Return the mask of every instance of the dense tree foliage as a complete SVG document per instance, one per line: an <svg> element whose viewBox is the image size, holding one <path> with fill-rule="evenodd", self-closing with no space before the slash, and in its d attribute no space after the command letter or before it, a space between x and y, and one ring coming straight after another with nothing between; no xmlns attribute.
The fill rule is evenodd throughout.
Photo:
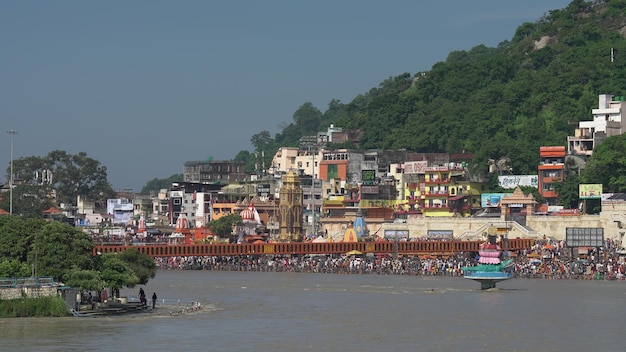
<svg viewBox="0 0 626 352"><path fill-rule="evenodd" d="M138 278L138 284L144 285L148 283L149 279L154 278L156 274L156 265L154 259L140 252L135 248L131 248L119 253L118 257L122 260L128 264Z"/></svg>
<svg viewBox="0 0 626 352"><path fill-rule="evenodd" d="M555 189L559 195L559 205L563 206L566 209L574 209L578 207L579 199L579 189L580 177L577 175L570 175L563 182L555 184Z"/></svg>
<svg viewBox="0 0 626 352"><path fill-rule="evenodd" d="M76 269L70 271L66 276L65 284L71 287L77 288L81 290L100 291L104 288L107 287L107 283L103 280L99 271L93 270Z"/></svg>
<svg viewBox="0 0 626 352"><path fill-rule="evenodd" d="M536 22L520 24L511 40L505 40L493 49L480 44L468 51L452 51L444 62L436 63L429 71L413 74L405 73L386 79L377 87L357 96L347 104L333 99L325 112L321 112L310 103L303 104L293 115L293 122L282 126L283 130L272 138L266 130L252 138L255 153L263 151L270 157L282 146L297 147L300 136L313 135L333 125L347 129L363 129L360 148L391 149L404 148L419 152L440 152L457 153L463 150L474 155L472 168L486 173L487 160L508 157L515 174L536 174L539 148L544 145L565 145L568 135L572 135L579 121L591 119L591 109L596 108L599 94L626 95L626 38L619 32L626 20L626 0L613 0L598 4L576 0L564 9L550 11ZM614 179L608 189L615 189L621 182ZM611 60L611 48L618 54ZM247 157L254 158L254 153L248 153Z"/></svg>
<svg viewBox="0 0 626 352"><path fill-rule="evenodd" d="M25 185L16 185L13 190L13 213L24 218L41 218L43 211L48 209L56 204L50 192L49 188L38 185L23 184ZM11 207L10 203L11 201L10 197L2 197L0 200L0 208L7 210Z"/></svg>
<svg viewBox="0 0 626 352"><path fill-rule="evenodd" d="M173 182L178 182L183 181L184 178L182 174L174 174L165 179L161 179L155 178L147 182L142 188L140 192L142 194L150 194L150 192L157 192L163 189L170 189Z"/></svg>
<svg viewBox="0 0 626 352"><path fill-rule="evenodd" d="M53 276L56 280L80 289L97 290L107 287L114 289L125 287L133 287L138 284L145 284L156 275L156 266L153 259L135 249L130 249L118 254L113 253L93 256L93 243L90 235L63 222L38 219L22 219L16 216L2 216L0 222L0 277Z"/></svg>
<svg viewBox="0 0 626 352"><path fill-rule="evenodd" d="M77 269L89 269L93 267L92 256L93 243L90 235L65 223L57 221L48 221L39 230L35 232L32 247L29 251L29 262L36 266L37 275L42 276L52 276L57 280L64 282L68 277L69 271Z"/></svg>
<svg viewBox="0 0 626 352"><path fill-rule="evenodd" d="M42 189L34 193L50 195L55 191L57 202L72 205L76 204L78 196L94 201L96 206L105 207L106 199L113 198L115 193L107 179L107 168L103 166L96 160L89 157L83 152L73 155L61 150L54 150L44 157L31 156L14 160L13 164L14 178L24 184L37 185ZM7 175L11 171L7 169Z"/></svg>
<svg viewBox="0 0 626 352"><path fill-rule="evenodd" d="M99 265L101 277L106 284L106 286L112 289L112 291L116 291L124 287L129 287L131 288L140 283L140 279L132 269L130 265L115 253L107 253L99 256Z"/></svg>
<svg viewBox="0 0 626 352"><path fill-rule="evenodd" d="M605 139L600 145L596 147L585 168L581 176L582 183L599 183L603 184L603 192L611 193L626 192L626 134L614 136Z"/></svg>
<svg viewBox="0 0 626 352"><path fill-rule="evenodd" d="M232 231L233 226L242 222L242 217L238 214L230 214L208 223L208 228L217 235L222 238L228 238Z"/></svg>

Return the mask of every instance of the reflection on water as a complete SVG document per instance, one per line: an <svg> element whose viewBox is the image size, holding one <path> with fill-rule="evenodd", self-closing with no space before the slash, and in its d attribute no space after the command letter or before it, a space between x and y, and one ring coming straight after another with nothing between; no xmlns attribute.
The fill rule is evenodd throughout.
<svg viewBox="0 0 626 352"><path fill-rule="evenodd" d="M626 282L617 281L515 280L499 283L496 289L481 291L478 283L460 278L440 277L223 272L191 271L161 271L144 289L149 296L155 291L160 298L200 301L204 309L197 313L171 317L166 309L160 307L155 313L99 318L37 318L0 320L1 350L40 351L109 351L132 350L173 351L269 351L288 350L335 351L354 350L357 342L361 351L395 350L400 351L551 351L592 349L602 345L602 351L622 351L621 343L614 336L621 336L622 316L614 313L624 307ZM138 288L123 291L122 295L137 295Z"/></svg>

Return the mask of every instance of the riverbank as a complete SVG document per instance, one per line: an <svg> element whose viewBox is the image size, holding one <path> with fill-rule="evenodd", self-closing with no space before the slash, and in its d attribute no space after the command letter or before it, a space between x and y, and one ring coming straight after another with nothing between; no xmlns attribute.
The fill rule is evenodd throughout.
<svg viewBox="0 0 626 352"><path fill-rule="evenodd" d="M290 272L344 274L411 275L434 276L463 276L463 267L477 265L477 257L472 253L458 253L450 256L434 255L363 255L289 255L285 256L271 255L209 256L193 256L159 257L155 258L157 268L163 270L199 270L222 271L277 272ZM504 253L505 258L514 258L514 265L510 268L516 278L607 280L624 280L626 276L626 262L613 241L607 239L603 247L590 249L583 257L578 256L574 257L563 241L548 241L538 242L528 250Z"/></svg>

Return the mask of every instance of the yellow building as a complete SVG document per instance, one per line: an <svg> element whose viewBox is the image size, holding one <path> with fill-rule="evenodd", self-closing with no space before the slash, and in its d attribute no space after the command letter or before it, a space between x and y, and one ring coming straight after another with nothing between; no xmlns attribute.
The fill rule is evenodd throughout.
<svg viewBox="0 0 626 352"><path fill-rule="evenodd" d="M426 161L406 162L403 177L404 190L402 203L398 204L396 212L398 218L407 218L413 216L438 217L467 216L480 209L480 193L484 190L485 185L475 182L466 181L465 168L461 163L450 163L439 166L428 166Z"/></svg>

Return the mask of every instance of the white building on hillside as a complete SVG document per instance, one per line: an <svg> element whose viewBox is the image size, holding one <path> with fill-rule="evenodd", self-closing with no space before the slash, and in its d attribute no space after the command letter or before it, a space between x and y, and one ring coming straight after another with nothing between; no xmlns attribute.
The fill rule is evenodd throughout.
<svg viewBox="0 0 626 352"><path fill-rule="evenodd" d="M626 107L625 96L615 97L609 94L599 95L599 105L597 109L592 109L593 121L583 121L579 122L579 126L575 131L575 136L568 136L568 154L583 156L590 156L594 148L600 144L605 138L624 133L626 130L626 121L621 117L626 111Z"/></svg>

